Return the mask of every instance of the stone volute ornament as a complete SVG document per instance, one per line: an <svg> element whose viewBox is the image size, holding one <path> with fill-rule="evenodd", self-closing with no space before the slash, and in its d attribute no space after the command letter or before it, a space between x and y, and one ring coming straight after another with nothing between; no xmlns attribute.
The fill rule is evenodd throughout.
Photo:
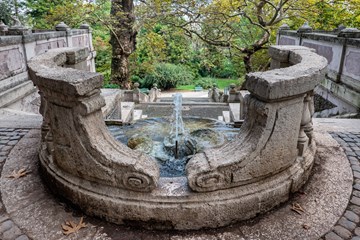
<svg viewBox="0 0 360 240"><path fill-rule="evenodd" d="M297 191L308 179L314 160L316 148L311 117L313 110L313 90L325 76L327 60L308 48L299 46L273 46L268 49L271 57L271 70L247 74L245 84L250 94L246 100L247 115L236 139L220 147L206 150L193 156L186 166L186 176L173 178L160 177L158 164L148 156L133 150L115 140L110 134L105 125L101 110L105 103L100 94L103 78L100 74L69 68L64 68L60 66L83 66L79 62L86 60L88 52L86 48L70 48L51 50L32 59L28 64L31 79L38 86L41 97L41 112L43 116L42 141L39 153L41 171L46 181L54 191L77 205L87 214L98 216L115 223L137 222L150 228L189 229L214 228L227 225L240 220L248 219L269 210L288 199L291 192Z"/></svg>

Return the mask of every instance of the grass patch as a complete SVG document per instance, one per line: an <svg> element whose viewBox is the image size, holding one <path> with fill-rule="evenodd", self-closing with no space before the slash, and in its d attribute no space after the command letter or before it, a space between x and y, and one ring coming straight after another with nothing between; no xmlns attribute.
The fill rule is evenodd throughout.
<svg viewBox="0 0 360 240"><path fill-rule="evenodd" d="M187 90L191 91L195 89L195 86L201 86L206 90L207 89L215 83L219 89L223 89L231 84L235 84L238 86L239 86L243 83L244 79L243 78L237 79L223 79L217 78L203 77L205 78L200 78L193 83L194 84L178 86L176 89L177 90ZM205 82L205 86L202 86L204 84Z"/></svg>

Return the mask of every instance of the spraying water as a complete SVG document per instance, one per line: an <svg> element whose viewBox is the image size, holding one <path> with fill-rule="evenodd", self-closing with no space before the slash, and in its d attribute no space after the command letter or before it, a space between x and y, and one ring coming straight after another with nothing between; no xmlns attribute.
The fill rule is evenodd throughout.
<svg viewBox="0 0 360 240"><path fill-rule="evenodd" d="M177 159L194 154L196 151L196 144L194 140L190 136L190 135L186 129L182 117L182 96L179 92L173 95L173 113L170 119L170 131L169 136L164 139L164 145L165 149Z"/></svg>

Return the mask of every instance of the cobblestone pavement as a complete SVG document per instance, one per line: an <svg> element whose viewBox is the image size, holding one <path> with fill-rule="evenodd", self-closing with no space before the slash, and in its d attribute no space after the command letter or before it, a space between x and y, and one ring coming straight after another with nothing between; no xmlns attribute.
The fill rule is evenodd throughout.
<svg viewBox="0 0 360 240"><path fill-rule="evenodd" d="M338 240L345 239L360 240L360 161L360 133L336 133L331 133L332 137L338 141L344 149L347 156L350 162L354 177L353 182L353 190L352 195L346 210L343 215L338 221L331 231L324 235L323 240ZM4 164L9 153L18 142L29 130L27 129L0 128L0 174ZM0 239L5 240L25 240L29 239L13 221L9 217L2 203L2 199L0 194Z"/></svg>
<svg viewBox="0 0 360 240"><path fill-rule="evenodd" d="M360 133L351 133L347 132L341 133L334 132L330 135L340 143L343 148L344 149L352 168L353 174L353 188L352 195L346 210L343 215L334 226L331 231L326 234L323 239L328 240L344 240L342 239L360 240L360 174Z"/></svg>
<svg viewBox="0 0 360 240"><path fill-rule="evenodd" d="M18 142L18 141L30 130L26 129L1 128L0 129L0 174L2 171L2 169L8 154L12 149ZM29 239L9 217L6 212L1 199L0 200L0 239L5 240L27 240Z"/></svg>

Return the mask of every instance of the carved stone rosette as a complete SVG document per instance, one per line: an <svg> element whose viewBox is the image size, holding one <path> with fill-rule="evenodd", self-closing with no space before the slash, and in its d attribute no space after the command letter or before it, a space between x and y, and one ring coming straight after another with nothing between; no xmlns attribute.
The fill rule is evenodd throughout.
<svg viewBox="0 0 360 240"><path fill-rule="evenodd" d="M82 66L77 63L86 59L87 53L86 49L68 49L52 50L33 59L29 64L31 78L39 89L42 101L41 112L44 118L42 129L42 145L39 153L42 172L51 189L78 205L88 214L98 216L119 224L135 221L149 228L194 229L219 227L252 217L259 213L266 212L289 198L289 193L298 190L306 181L312 168L316 148L311 117L313 113L313 89L324 77L327 64L327 60L307 48L294 46L273 46L268 50L272 60L272 71L251 73L246 76L246 86L250 94L245 100L247 111L245 120L236 139L218 148L209 149L192 157L186 167L187 177L159 178L159 168L154 160L115 141L107 130L101 112L105 100L99 95L103 77L98 74L67 68L60 66Z"/></svg>

